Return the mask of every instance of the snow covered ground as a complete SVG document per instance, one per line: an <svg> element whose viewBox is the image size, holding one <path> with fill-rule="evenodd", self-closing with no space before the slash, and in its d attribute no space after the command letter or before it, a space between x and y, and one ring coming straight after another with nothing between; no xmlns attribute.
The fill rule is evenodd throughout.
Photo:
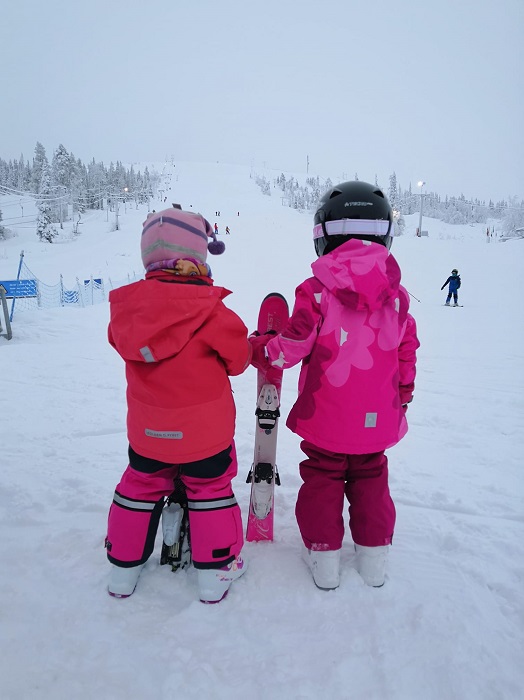
<svg viewBox="0 0 524 700"><path fill-rule="evenodd" d="M103 546L107 513L115 486L126 464L125 387L122 361L106 342L107 303L87 307L15 312L12 341L0 338L0 644L0 696L2 700L181 699L228 699L509 700L524 697L524 526L522 457L524 445L524 330L522 320L524 241L486 243L485 226L451 226L425 218L429 238L415 238L418 215L413 215L392 249L400 263L421 338L415 399L409 410L410 432L389 454L392 493L398 518L386 585L380 589L366 588L355 570L349 535L344 544L341 588L330 593L317 590L300 556L301 544L293 513L298 485L299 439L281 425L278 460L282 483L276 494L275 543L246 544L251 568L219 606L204 606L197 600L194 570L174 574L159 565L158 550L148 563L132 599L112 600L105 591L108 567ZM210 259L216 283L233 290L227 302L254 329L260 300L271 290L282 292L292 304L294 288L307 276L314 257L311 216L283 207L277 190L263 197L245 168L220 164L177 164L164 170L168 197L231 229L225 255ZM20 228L16 237L0 242L0 279L14 279L21 248L27 265L43 283L54 284L62 273L65 284L86 276L120 279L140 270L139 237L146 210L131 207L120 216L121 229L113 232L105 213L88 213L78 238L66 235L59 244L40 244L32 228ZM245 478L251 463L254 428L255 370L232 380L238 409L237 442L241 470L234 489L246 515L249 493ZM446 308L440 287L455 266L462 276L461 308ZM297 368L284 375L283 419L296 397ZM7 220L13 200L2 199L0 205Z"/></svg>

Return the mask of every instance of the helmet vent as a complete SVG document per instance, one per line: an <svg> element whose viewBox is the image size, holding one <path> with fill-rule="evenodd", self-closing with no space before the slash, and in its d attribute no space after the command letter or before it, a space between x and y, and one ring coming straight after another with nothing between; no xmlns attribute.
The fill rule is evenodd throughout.
<svg viewBox="0 0 524 700"><path fill-rule="evenodd" d="M329 199L331 199L341 194L342 193L340 189L333 189L331 193L330 194Z"/></svg>
<svg viewBox="0 0 524 700"><path fill-rule="evenodd" d="M374 191L374 194L382 197L383 199L384 197L384 193L379 189L378 189Z"/></svg>

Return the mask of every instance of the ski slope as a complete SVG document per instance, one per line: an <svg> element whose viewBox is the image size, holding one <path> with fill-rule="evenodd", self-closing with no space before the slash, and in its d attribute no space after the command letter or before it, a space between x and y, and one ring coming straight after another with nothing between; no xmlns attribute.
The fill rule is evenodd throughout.
<svg viewBox="0 0 524 700"><path fill-rule="evenodd" d="M283 426L296 394L298 367L284 375L277 464L283 485L276 490L275 542L245 544L251 567L219 606L198 603L195 570L174 574L159 565L160 539L131 599L115 601L105 591L108 566L103 545L108 507L126 460L124 367L106 340L108 304L15 313L11 342L0 337L0 562L0 697L4 700L170 699L332 700L518 700L524 689L524 526L522 458L524 443L523 240L486 243L485 226L452 226L424 218L429 238L415 238L418 216L407 217L406 235L395 240L392 250L401 265L421 340L415 398L408 411L410 429L405 439L389 452L391 492L397 508L397 526L384 588L366 588L354 568L352 542L345 536L341 588L331 592L317 590L301 558L301 543L293 512L299 485L300 440ZM218 227L227 253L209 259L216 283L233 291L226 301L253 330L260 301L270 290L283 293L292 306L295 287L309 274L314 257L311 215L283 207L277 190L263 197L246 168L221 164L160 164L169 200L201 212ZM40 280L53 285L61 273L66 284L84 276L120 279L140 269L139 238L146 210L127 206L116 232L105 212L89 213L76 239L65 231L60 243L40 244L33 229L20 227L17 236L0 242L0 279L14 279L22 248L25 262ZM237 449L241 468L234 488L246 519L249 490L245 479L251 463L255 423L256 373L252 368L232 380L237 407ZM460 308L446 308L440 288L454 267L461 273ZM12 203L0 198L5 219Z"/></svg>

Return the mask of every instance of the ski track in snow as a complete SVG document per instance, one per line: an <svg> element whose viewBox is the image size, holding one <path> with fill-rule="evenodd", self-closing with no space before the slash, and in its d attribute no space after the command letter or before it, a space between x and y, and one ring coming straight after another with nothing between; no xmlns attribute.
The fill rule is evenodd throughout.
<svg viewBox="0 0 524 700"><path fill-rule="evenodd" d="M275 543L246 543L250 569L219 606L204 606L197 601L195 570L173 573L159 565L160 539L131 599L113 600L105 591L108 569L103 546L107 514L115 486L126 464L125 385L122 363L106 341L108 306L15 312L13 341L0 340L1 380L0 561L0 697L4 700L175 698L338 700L516 700L523 697L524 577L523 454L524 392L522 241L485 244L484 226L450 226L427 219L428 239L414 238L419 215L413 215L392 250L402 267L404 284L420 301L411 304L421 338L415 399L408 409L410 432L389 454L391 491L397 507L397 526L384 588L367 588L356 572L349 532L343 546L341 588L329 593L316 589L301 557L302 545L293 514L299 485L300 440L283 426L296 394L298 368L285 373L277 462L283 485L276 488ZM224 257L210 259L216 282L234 291L226 301L254 329L260 301L269 291L281 291L292 305L295 287L307 276L313 259L312 216L281 207L279 196L262 197L247 169L235 166L180 163L173 199L204 213L213 222L215 209L221 209L220 225L232 228ZM146 210L128 210L119 232L111 231L104 214L90 216L81 236L60 246L44 246L28 231L0 245L0 278L13 279L22 247L27 265L45 282L53 285L58 277L109 276L117 280L140 268L139 233ZM236 404L239 471L234 488L246 519L249 493L245 480L252 461L256 380L253 368L232 380ZM444 311L441 285L455 265L462 275L461 312ZM493 269L504 271L505 304L489 292ZM254 284L255 270L271 271Z"/></svg>

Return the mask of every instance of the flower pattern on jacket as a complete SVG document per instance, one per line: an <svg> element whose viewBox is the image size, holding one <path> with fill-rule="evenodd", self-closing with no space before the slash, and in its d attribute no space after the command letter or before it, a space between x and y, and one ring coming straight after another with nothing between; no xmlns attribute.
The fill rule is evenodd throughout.
<svg viewBox="0 0 524 700"><path fill-rule="evenodd" d="M351 328L347 325L348 331L343 327L344 308L338 300L334 300L331 312L326 318L321 328L319 336L323 336L333 333L338 347L338 355L332 358L325 370L325 378L332 386L341 387L348 381L352 366L362 370L369 370L373 365L373 358L368 347L373 343L375 336L373 330L366 326L366 312L357 312Z"/></svg>

